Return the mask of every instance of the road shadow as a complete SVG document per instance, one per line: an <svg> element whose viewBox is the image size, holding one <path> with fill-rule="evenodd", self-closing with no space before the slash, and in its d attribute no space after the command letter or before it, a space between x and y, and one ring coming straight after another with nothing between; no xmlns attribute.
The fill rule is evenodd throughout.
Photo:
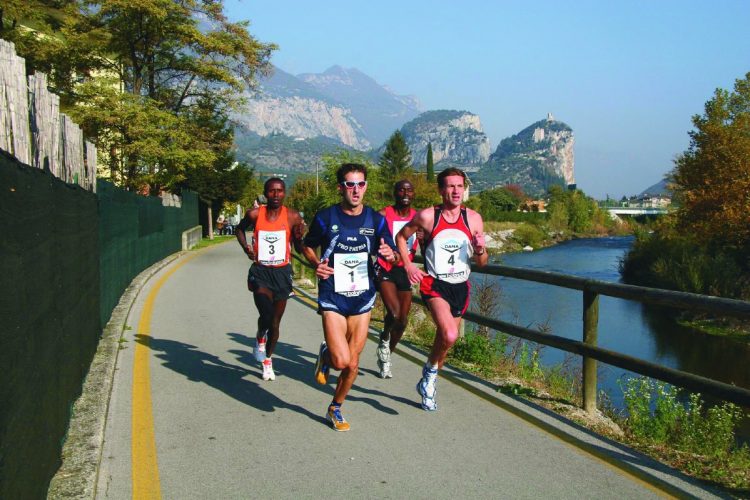
<svg viewBox="0 0 750 500"><path fill-rule="evenodd" d="M257 378L257 373L242 366L226 363L216 356L199 350L196 346L178 341L155 338L138 334L134 340L155 352L156 357L162 360L164 366L185 376L188 380L205 384L216 389L242 403L264 412L273 412L279 409L287 409L304 415L318 423L327 424L325 418L297 405L284 401L271 392L265 389L260 379L255 380L244 378L250 375Z"/></svg>
<svg viewBox="0 0 750 500"><path fill-rule="evenodd" d="M321 392L328 393L332 398L336 382L337 372L332 370L328 384L324 385L317 384L313 379L315 362L317 354L305 350L294 344L287 343L278 340L273 356L274 369L278 376L285 376ZM397 415L398 411L373 398L357 396L352 392L376 395L412 406L419 406L412 401L387 394L380 391L363 388L355 383L347 397L348 401L358 401L367 404L376 410L393 415ZM248 349L228 351L236 357L237 361L251 367L250 372L259 373L259 364L253 356L254 338L237 332L228 332L227 335L234 341ZM365 374L374 374L374 372L360 368L358 379Z"/></svg>

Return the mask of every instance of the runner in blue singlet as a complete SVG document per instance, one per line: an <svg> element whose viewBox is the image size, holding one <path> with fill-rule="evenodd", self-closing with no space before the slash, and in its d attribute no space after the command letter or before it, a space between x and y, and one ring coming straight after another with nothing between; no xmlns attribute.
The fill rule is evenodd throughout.
<svg viewBox="0 0 750 500"><path fill-rule="evenodd" d="M337 172L338 187L342 201L317 213L303 242L303 252L308 261L315 266L319 282L318 306L322 316L325 341L321 344L315 371L316 380L322 384L326 383L330 367L341 371L332 402L329 406L326 416L336 431L348 431L350 427L341 414L341 406L358 374L359 356L366 341L371 312L375 299L374 273L371 257L379 256L389 262L395 262L398 258L390 231L384 217L371 208L364 205L363 200L367 187L365 165L350 163L341 166ZM315 253L317 247L321 248L320 259Z"/></svg>

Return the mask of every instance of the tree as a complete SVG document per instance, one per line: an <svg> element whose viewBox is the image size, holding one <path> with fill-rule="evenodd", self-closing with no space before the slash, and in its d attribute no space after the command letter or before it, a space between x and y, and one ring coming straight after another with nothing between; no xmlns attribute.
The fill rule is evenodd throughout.
<svg viewBox="0 0 750 500"><path fill-rule="evenodd" d="M426 164L427 180L430 181L434 181L435 177L433 159L433 153L431 143L428 143L427 154Z"/></svg>
<svg viewBox="0 0 750 500"><path fill-rule="evenodd" d="M479 210L487 220L498 220L502 214L500 212L505 212L514 211L518 208L519 202L511 192L505 188L495 188L482 191L479 195L480 202L479 206Z"/></svg>
<svg viewBox="0 0 750 500"><path fill-rule="evenodd" d="M259 42L247 32L248 22L230 23L224 15L222 0L159 0L124 2L117 0L32 0L28 2L9 0L0 7L1 34L18 41L19 54L32 61L32 68L50 73L52 89L61 96L61 108L73 116L96 144L114 182L133 190L149 189L153 193L182 185L187 175L199 174L200 168L213 169L226 159L232 146L231 127L205 127L196 123L195 116L208 113L225 117L241 103L242 90L254 86L256 75L269 69L269 58L276 45ZM17 23L25 19L36 31L15 29Z"/></svg>
<svg viewBox="0 0 750 500"><path fill-rule="evenodd" d="M395 131L390 137L386 143L386 147L378 162L383 180L387 182L392 182L408 173L411 169L411 153L405 140L403 134L399 131Z"/></svg>
<svg viewBox="0 0 750 500"><path fill-rule="evenodd" d="M681 234L698 236L710 248L727 250L746 255L750 248L750 225L747 218L750 213L750 122L750 72L744 78L736 80L733 92L717 88L712 99L706 103L704 115L695 115L692 120L696 130L689 132L690 144L688 150L676 159L672 174L674 191L680 207L676 215L676 228Z"/></svg>

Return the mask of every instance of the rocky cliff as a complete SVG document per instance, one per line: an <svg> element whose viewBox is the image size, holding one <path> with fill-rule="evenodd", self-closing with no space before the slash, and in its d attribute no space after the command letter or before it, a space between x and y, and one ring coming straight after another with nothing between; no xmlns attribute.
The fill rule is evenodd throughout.
<svg viewBox="0 0 750 500"><path fill-rule="evenodd" d="M234 115L233 119L246 131L262 137L281 134L294 138L308 139L323 136L355 149L365 150L372 147L364 131L347 106L317 91L314 87L275 67L273 75L261 81L259 92L246 96L246 105L243 111Z"/></svg>
<svg viewBox="0 0 750 500"><path fill-rule="evenodd" d="M502 140L487 162L472 178L477 189L485 189L508 184L519 184L528 195L543 195L552 184L566 185L575 183L574 172L574 134L570 127L548 115L547 119L534 123L517 134Z"/></svg>
<svg viewBox="0 0 750 500"><path fill-rule="evenodd" d="M490 143L482 128L479 116L465 111L436 110L423 113L403 126L401 131L412 153L412 163L417 166L425 165L427 153L428 144L432 143L433 159L434 164L442 163L459 165L463 166L476 165L486 162L490 154Z"/></svg>
<svg viewBox="0 0 750 500"><path fill-rule="evenodd" d="M283 134L291 137L307 139L322 136L330 138L355 149L365 150L369 148L370 144L358 122L353 118L348 108L334 105L317 99L300 97L276 97L262 96L258 98L249 100L243 114L234 118L247 130L262 136L273 134Z"/></svg>
<svg viewBox="0 0 750 500"><path fill-rule="evenodd" d="M367 138L373 145L381 144L397 129L420 113L420 104L417 97L398 95L386 86L378 84L374 79L355 68L344 68L340 66L332 66L322 73L307 73L298 75L297 78L328 98L342 103L351 110L352 115L362 127Z"/></svg>

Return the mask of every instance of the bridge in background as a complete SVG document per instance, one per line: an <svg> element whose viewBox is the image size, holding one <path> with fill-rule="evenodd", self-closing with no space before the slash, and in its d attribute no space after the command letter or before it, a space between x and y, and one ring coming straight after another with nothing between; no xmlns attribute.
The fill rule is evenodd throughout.
<svg viewBox="0 0 750 500"><path fill-rule="evenodd" d="M605 209L612 215L617 217L624 216L659 215L664 215L668 213L668 209L664 208L650 207L609 207Z"/></svg>

